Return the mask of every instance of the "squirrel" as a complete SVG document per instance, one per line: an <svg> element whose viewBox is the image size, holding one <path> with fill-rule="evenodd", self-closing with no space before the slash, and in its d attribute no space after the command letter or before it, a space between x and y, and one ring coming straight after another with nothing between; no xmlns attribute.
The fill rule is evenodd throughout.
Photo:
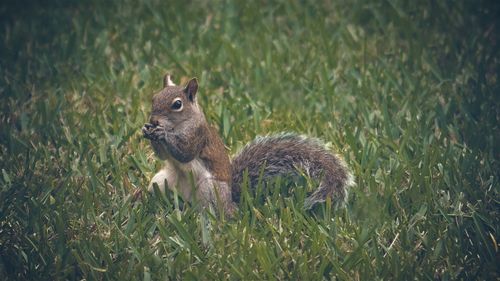
<svg viewBox="0 0 500 281"><path fill-rule="evenodd" d="M291 133L287 133L258 137L243 148L231 161L224 145L215 128L209 125L197 101L198 83L196 78L192 78L184 87L175 85L172 81L170 74L165 74L163 81L163 89L152 97L152 110L149 122L143 126L142 131L145 138L149 139L156 156L165 161L165 165L152 179L147 190L153 191L153 185L157 184L162 193L166 186L171 189L176 188L185 201L196 199L204 207L221 206L226 214L232 216L240 199L242 183L246 174L250 187L254 187L260 179L267 179L281 175L298 175L302 172L319 182L319 186L304 202L305 209L310 209L317 203L325 201L327 197L331 197L333 204L338 205L346 201L348 189L354 183L351 173L342 159L328 151L320 140Z"/></svg>

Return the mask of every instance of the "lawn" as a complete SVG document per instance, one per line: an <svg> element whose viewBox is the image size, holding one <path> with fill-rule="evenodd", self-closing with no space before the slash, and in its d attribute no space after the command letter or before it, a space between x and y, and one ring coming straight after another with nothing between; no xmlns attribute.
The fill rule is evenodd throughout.
<svg viewBox="0 0 500 281"><path fill-rule="evenodd" d="M0 280L225 280L324 280L498 280L499 276L500 76L500 4L495 1L366 1L362 0L202 1L5 1L0 6ZM137 201L133 193L144 190L161 164L140 131L150 112L152 94L161 89L163 73L172 72L178 84L197 76L200 86L198 98L210 123L216 125L232 156L256 136L287 130L321 138L350 165L356 181L345 208L335 209L329 201L308 212L301 208L301 201L313 184L305 178L293 183L278 179L262 198L247 193L232 220L206 214L170 192L164 195L146 193ZM277 192L287 185L292 192Z"/></svg>

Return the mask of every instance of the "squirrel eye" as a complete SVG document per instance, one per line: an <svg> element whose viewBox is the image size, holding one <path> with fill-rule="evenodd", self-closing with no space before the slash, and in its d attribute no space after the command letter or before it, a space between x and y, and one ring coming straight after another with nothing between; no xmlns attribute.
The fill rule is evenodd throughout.
<svg viewBox="0 0 500 281"><path fill-rule="evenodd" d="M171 108L172 109L178 111L182 108L182 101L179 99L177 99L172 103Z"/></svg>

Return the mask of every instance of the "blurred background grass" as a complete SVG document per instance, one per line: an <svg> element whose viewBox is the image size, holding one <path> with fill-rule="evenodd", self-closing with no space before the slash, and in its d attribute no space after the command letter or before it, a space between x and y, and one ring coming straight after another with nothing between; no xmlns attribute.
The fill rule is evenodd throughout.
<svg viewBox="0 0 500 281"><path fill-rule="evenodd" d="M3 1L0 5L0 153L0 278L9 280L104 279L130 280L145 279L316 279L367 280L451 279L498 280L499 200L499 27L500 7L496 1L215 1L143 1ZM199 99L207 115L233 153L257 135L281 131L294 131L322 138L348 160L358 182L345 209L333 211L328 203L311 212L303 212L296 200L304 191L298 182L296 198L269 191L270 200L262 202L246 197L235 220L202 217L192 206L181 208L175 195L148 196L133 204L131 197L136 189L144 189L159 164L139 130L148 117L152 93L161 89L161 77L169 70L180 83L196 75L201 83Z"/></svg>

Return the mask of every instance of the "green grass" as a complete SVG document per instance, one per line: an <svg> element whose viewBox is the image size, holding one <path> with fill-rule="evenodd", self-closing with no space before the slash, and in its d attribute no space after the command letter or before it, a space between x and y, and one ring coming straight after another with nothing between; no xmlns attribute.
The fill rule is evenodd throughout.
<svg viewBox="0 0 500 281"><path fill-rule="evenodd" d="M500 119L499 6L495 1L272 1L146 1L97 1L48 1L44 4L9 1L0 3L0 172L0 279L62 280L253 279L426 280L498 280ZM199 99L210 122L216 125L232 153L259 134L283 131L294 131L322 138L344 157L354 172L357 185L351 190L347 208L334 210L329 202L308 213L300 208L306 182L296 183L294 197L267 190L270 199L261 202L249 195L245 197L235 218L230 221L203 215L193 206L183 205L174 194L154 196L148 194L134 204L131 197L137 189L144 189L160 164L139 129L148 119L152 94L160 89L162 75L169 70L180 83L196 75L201 83Z"/></svg>

